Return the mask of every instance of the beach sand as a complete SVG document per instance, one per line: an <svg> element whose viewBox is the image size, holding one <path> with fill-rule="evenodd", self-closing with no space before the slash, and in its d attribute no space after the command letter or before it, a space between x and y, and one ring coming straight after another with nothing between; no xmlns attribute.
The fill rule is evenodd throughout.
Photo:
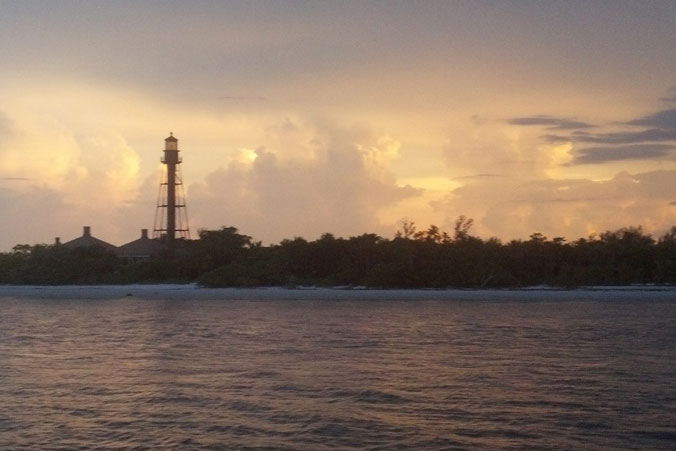
<svg viewBox="0 0 676 451"><path fill-rule="evenodd" d="M646 286L614 287L594 287L568 290L537 287L518 289L469 290L453 289L429 289L419 290L403 289L391 290L352 288L319 288L311 287L289 288L280 287L260 288L203 288L193 284L158 284L148 285L137 284L135 285L104 285L30 286L0 285L0 298L49 299L118 299L123 298L175 300L368 300L390 300L394 301L413 300L535 300L616 300L641 298L648 300L676 300L676 287Z"/></svg>

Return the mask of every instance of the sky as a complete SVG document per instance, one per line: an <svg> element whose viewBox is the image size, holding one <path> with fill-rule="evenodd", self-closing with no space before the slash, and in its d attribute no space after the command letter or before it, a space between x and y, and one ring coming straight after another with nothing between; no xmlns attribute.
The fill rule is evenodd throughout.
<svg viewBox="0 0 676 451"><path fill-rule="evenodd" d="M657 238L676 223L676 2L669 1L338 1L14 1L0 1L0 251L21 243L51 243L57 235L63 242L80 236L83 225L91 225L93 235L118 246L139 237L141 228L153 228L164 141L171 131L178 138L191 232L231 225L267 245L298 236L314 240L326 232L345 237L373 232L391 238L406 220L425 230L431 223L449 231L460 214L474 219L472 234L485 238L526 239L534 232L572 240L627 226L640 226Z"/></svg>

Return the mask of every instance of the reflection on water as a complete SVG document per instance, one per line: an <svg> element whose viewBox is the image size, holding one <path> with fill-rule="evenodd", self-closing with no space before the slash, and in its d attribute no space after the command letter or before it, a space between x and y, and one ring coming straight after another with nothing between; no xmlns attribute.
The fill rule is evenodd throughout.
<svg viewBox="0 0 676 451"><path fill-rule="evenodd" d="M0 308L0 448L65 449L110 448L269 449L416 449L503 448L575 449L606 448L674 449L676 442L676 302L516 301L277 301L21 300L1 299Z"/></svg>

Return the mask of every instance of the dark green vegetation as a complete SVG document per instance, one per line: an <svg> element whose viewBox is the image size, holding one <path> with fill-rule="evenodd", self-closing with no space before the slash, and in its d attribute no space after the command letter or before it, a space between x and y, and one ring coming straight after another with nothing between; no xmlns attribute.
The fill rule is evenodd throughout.
<svg viewBox="0 0 676 451"><path fill-rule="evenodd" d="M657 240L638 227L628 227L571 242L559 237L550 239L539 233L532 234L528 240L514 240L504 244L494 238L485 240L469 235L472 221L460 216L451 235L434 226L418 232L413 223L406 223L393 240L372 233L344 239L326 233L313 242L301 238L287 239L275 245L263 246L232 227L200 231L198 240L181 241L174 257L133 261L117 258L114 254L99 248L70 249L60 245L17 245L12 252L0 254L0 284L64 284L198 282L205 286L296 286L300 285L359 286L395 288L458 287L514 287L544 284L565 287L592 285L623 285L635 283L676 284L676 226Z"/></svg>

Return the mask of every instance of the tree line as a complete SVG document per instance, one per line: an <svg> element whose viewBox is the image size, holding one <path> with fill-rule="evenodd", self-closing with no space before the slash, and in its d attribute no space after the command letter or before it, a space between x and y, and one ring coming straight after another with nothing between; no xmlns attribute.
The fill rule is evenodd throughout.
<svg viewBox="0 0 676 451"><path fill-rule="evenodd" d="M200 231L198 240L179 240L176 251L172 257L137 260L122 259L101 248L68 248L61 245L16 245L11 252L0 253L0 284L79 284L174 283L196 282L207 287L302 286L329 286L395 288L499 288L541 285L564 287L642 284L676 284L676 226L656 240L640 227L626 227L570 242L561 237L550 238L535 232L526 240L513 240L504 243L497 238L483 239L470 235L473 220L460 216L450 234L433 225L420 231L412 222L405 223L392 240L370 233L341 239L327 232L313 242L297 237L266 246L241 233L234 227Z"/></svg>

